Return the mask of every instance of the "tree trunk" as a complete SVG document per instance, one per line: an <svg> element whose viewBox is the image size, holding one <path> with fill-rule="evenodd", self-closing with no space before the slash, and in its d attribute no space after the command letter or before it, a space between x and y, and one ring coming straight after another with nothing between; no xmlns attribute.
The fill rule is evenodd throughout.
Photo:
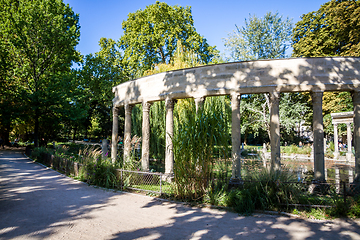
<svg viewBox="0 0 360 240"><path fill-rule="evenodd" d="M35 147L39 147L39 114L40 116L38 106L35 111L35 122L34 137L34 143Z"/></svg>
<svg viewBox="0 0 360 240"><path fill-rule="evenodd" d="M3 133L3 144L5 145L9 145L9 141L10 141L9 137L10 129L10 121L6 121L5 126Z"/></svg>

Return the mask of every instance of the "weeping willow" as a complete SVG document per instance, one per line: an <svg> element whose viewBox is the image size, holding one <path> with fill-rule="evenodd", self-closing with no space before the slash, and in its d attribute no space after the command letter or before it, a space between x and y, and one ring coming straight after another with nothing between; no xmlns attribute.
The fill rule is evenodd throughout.
<svg viewBox="0 0 360 240"><path fill-rule="evenodd" d="M162 100L161 102L155 102L150 108L150 152L149 157L155 159L164 160L165 156L165 104ZM132 136L142 136L142 104L138 104L133 107L132 114Z"/></svg>
<svg viewBox="0 0 360 240"><path fill-rule="evenodd" d="M166 113L164 100L160 102L156 102L151 106L150 111L150 142L151 140L150 147L150 155L152 158L161 160L165 159L165 121Z"/></svg>
<svg viewBox="0 0 360 240"><path fill-rule="evenodd" d="M142 137L142 106L141 104L137 104L133 107L131 117L131 125L132 123L131 130L131 135L133 136L137 136Z"/></svg>

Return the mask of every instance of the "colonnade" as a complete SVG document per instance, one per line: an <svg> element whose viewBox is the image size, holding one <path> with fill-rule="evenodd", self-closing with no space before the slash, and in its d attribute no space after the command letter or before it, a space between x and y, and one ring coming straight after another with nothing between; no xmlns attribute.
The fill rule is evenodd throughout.
<svg viewBox="0 0 360 240"><path fill-rule="evenodd" d="M311 95L313 106L313 122L314 142L313 146L314 156L314 180L320 182L325 181L324 141L322 106L323 91L313 91ZM235 92L231 94L232 124L231 138L232 142L232 180L237 181L241 180L241 143L240 120L240 108L241 94ZM280 92L269 92L270 106L270 133L271 155L271 161L270 165L272 169L277 170L281 168L280 149L280 127L279 108ZM166 112L166 138L165 161L165 174L169 175L173 175L174 157L172 141L173 135L173 120L174 100L169 98L165 100ZM149 171L150 122L149 113L151 102L143 102L142 139L142 154L141 163L143 171ZM354 125L355 153L356 160L355 167L355 179L358 179L360 172L360 163L359 165L360 156L360 92L355 90L352 94L354 107ZM130 155L131 127L131 112L133 105L125 104L124 152L124 158L126 162ZM118 107L113 107L113 114L112 156L114 162L117 156L118 132ZM196 109L202 106L205 96L200 98L195 98Z"/></svg>
<svg viewBox="0 0 360 240"><path fill-rule="evenodd" d="M338 124L346 124L347 128L347 150L348 150L346 155L347 161L350 161L352 156L352 140L351 125L354 121L354 112L344 112L340 113L332 113L331 115L332 119L332 123L334 127L334 158L337 159L339 158L339 146L338 141L339 143L338 134Z"/></svg>
<svg viewBox="0 0 360 240"><path fill-rule="evenodd" d="M280 128L279 109L280 93L285 92L310 92L313 104L314 158L314 181L325 181L324 150L324 135L322 109L322 100L324 91L347 91L352 92L354 107L354 134L355 160L355 182L360 176L360 57L325 57L321 58L302 58L252 61L218 64L171 71L147 76L120 84L114 87L113 112L112 160L116 160L117 153L118 125L118 108L125 107L124 148L124 160L128 159L130 154L131 128L131 109L134 104L143 104L142 151L142 167L145 171L149 169L149 137L150 133L149 110L152 103L158 101L165 101L166 109L166 137L165 170L166 174L173 175L174 157L172 142L173 132L173 117L174 99L194 98L197 109L201 108L205 98L211 96L231 95L232 121L232 180L236 181L241 180L241 164L240 157L241 149L240 120L240 103L242 94L258 94L267 93L270 101L270 120L271 168L276 170L281 168L280 149Z"/></svg>

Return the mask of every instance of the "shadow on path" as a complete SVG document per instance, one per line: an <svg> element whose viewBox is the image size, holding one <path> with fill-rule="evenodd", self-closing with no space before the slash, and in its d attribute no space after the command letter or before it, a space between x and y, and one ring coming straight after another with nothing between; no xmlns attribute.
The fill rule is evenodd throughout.
<svg viewBox="0 0 360 240"><path fill-rule="evenodd" d="M240 216L234 213L202 208L192 208L177 204L161 201L154 199L142 208L152 208L160 206L167 206L174 209L176 213L169 221L168 224L162 226L138 229L134 231L120 232L111 239L241 239L246 237L248 239L360 239L360 222L351 220L327 221L313 221L286 217L284 216L259 214L252 216Z"/></svg>
<svg viewBox="0 0 360 240"><path fill-rule="evenodd" d="M71 228L72 222L79 218L90 218L87 214L95 209L101 208L106 204L109 197L109 193L96 189L89 187L84 184L65 177L53 171L34 163L16 151L0 151L0 238L12 238L20 236L25 236L37 238L45 238L50 236L55 233L57 228L62 226L66 226Z"/></svg>
<svg viewBox="0 0 360 240"><path fill-rule="evenodd" d="M246 217L233 213L213 209L189 207L179 203L174 203L140 195L118 192L107 191L88 186L34 163L15 151L0 151L0 239L132 239L240 239L244 238L255 239L360 239L360 222L351 220L325 221L311 221L280 216L258 215Z"/></svg>

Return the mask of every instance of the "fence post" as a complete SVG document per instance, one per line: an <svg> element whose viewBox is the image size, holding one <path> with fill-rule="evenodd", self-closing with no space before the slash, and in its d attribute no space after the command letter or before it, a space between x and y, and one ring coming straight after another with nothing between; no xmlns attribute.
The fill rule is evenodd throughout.
<svg viewBox="0 0 360 240"><path fill-rule="evenodd" d="M162 195L162 173L160 173L160 195Z"/></svg>

